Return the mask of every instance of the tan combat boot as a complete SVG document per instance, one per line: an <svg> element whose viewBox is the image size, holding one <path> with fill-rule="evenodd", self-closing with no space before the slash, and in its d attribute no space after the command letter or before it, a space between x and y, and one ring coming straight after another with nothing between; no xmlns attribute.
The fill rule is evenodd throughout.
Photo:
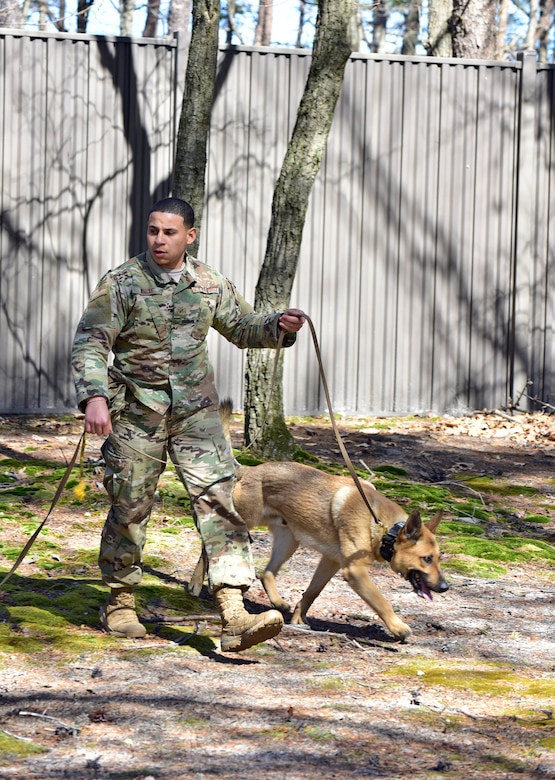
<svg viewBox="0 0 555 780"><path fill-rule="evenodd" d="M112 589L110 596L106 604L100 608L100 622L104 629L109 633L116 636L130 638L140 638L144 637L146 633L146 628L139 622L135 608L135 601L132 588L128 587Z"/></svg>
<svg viewBox="0 0 555 780"><path fill-rule="evenodd" d="M240 588L224 586L215 591L214 596L222 620L221 651L238 652L265 641L277 635L280 631L284 622L281 613L276 610L269 610L256 615L250 614L244 608L242 592Z"/></svg>

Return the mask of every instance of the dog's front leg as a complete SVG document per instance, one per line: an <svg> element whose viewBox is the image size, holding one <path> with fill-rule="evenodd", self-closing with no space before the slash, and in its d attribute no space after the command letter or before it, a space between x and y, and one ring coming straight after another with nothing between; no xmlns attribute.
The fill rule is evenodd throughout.
<svg viewBox="0 0 555 780"><path fill-rule="evenodd" d="M358 595L372 608L385 624L387 628L394 637L401 640L405 639L412 633L410 628L395 614L389 602L380 592L369 576L365 562L360 560L350 562L342 568L343 577Z"/></svg>
<svg viewBox="0 0 555 780"><path fill-rule="evenodd" d="M306 624L306 615L308 610L322 590L332 577L336 574L340 567L338 562L324 556L320 560L312 579L301 599L296 606L290 623L299 625Z"/></svg>
<svg viewBox="0 0 555 780"><path fill-rule="evenodd" d="M299 543L295 538L286 524L281 520L277 523L268 524L273 537L272 553L270 560L260 578L263 586L273 607L285 613L290 612L290 604L283 599L277 589L275 578L281 567L293 555L297 548Z"/></svg>

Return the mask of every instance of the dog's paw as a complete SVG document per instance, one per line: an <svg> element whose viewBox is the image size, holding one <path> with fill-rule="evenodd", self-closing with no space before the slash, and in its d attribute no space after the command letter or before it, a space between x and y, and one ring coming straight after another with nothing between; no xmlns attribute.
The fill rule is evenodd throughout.
<svg viewBox="0 0 555 780"><path fill-rule="evenodd" d="M403 641L407 639L412 633L412 632L409 626L399 619L395 621L395 623L387 626L392 635L397 639Z"/></svg>
<svg viewBox="0 0 555 780"><path fill-rule="evenodd" d="M300 604L298 604L295 609L292 616L290 623L293 625L307 626L309 625L305 618L301 613Z"/></svg>

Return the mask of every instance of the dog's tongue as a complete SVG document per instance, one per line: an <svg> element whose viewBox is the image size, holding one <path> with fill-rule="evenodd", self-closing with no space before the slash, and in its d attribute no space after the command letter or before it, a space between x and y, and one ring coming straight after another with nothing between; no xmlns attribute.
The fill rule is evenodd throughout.
<svg viewBox="0 0 555 780"><path fill-rule="evenodd" d="M419 583L420 587L420 592L422 597L427 600L432 601L433 599L432 593L430 591L424 582L422 578Z"/></svg>

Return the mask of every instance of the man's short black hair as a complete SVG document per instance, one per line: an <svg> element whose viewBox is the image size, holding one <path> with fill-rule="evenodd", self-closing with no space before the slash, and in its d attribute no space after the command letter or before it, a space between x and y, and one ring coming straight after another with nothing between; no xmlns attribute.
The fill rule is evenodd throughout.
<svg viewBox="0 0 555 780"><path fill-rule="evenodd" d="M151 207L148 217L154 212L158 212L176 214L181 216L186 227L190 228L194 226L194 211L189 203L181 199L172 197L168 197L158 201Z"/></svg>

